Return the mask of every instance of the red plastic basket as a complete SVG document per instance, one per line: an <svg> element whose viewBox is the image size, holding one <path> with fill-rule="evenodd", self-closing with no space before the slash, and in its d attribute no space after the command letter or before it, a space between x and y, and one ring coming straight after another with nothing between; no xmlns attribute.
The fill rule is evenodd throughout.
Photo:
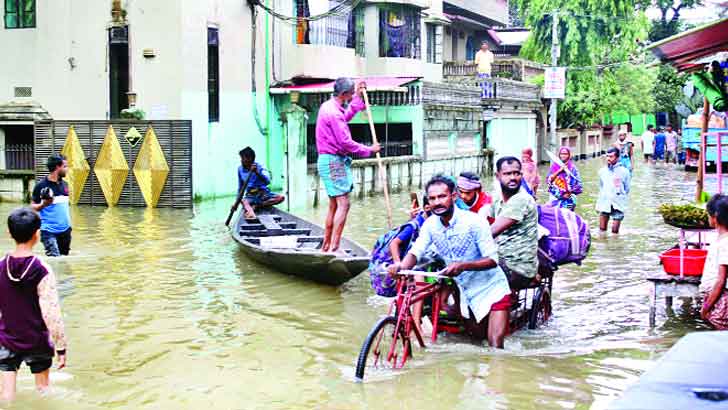
<svg viewBox="0 0 728 410"><path fill-rule="evenodd" d="M707 255L707 250L701 249L685 249L681 251L680 249L671 249L660 254L660 258L665 272L674 275L679 275L681 272L681 264L683 276L698 276L702 275Z"/></svg>

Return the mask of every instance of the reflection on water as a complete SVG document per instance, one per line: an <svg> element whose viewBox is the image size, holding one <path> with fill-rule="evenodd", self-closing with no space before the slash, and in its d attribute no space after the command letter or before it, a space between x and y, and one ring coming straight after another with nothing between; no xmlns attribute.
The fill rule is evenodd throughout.
<svg viewBox="0 0 728 410"><path fill-rule="evenodd" d="M50 261L58 273L70 341L68 369L53 376L57 386L49 397L40 398L33 392L31 376L24 369L19 380L19 398L11 409L168 409L191 408L241 409L364 409L375 408L426 409L546 409L603 408L683 334L702 327L690 306L676 302L671 316L658 307L658 328L648 329L646 273L658 270L657 253L675 243L678 233L661 223L654 209L659 203L693 195L694 175L662 167L639 167L634 178L631 205L619 237L594 238L591 254L582 266L564 267L555 274L554 318L541 329L519 332L508 338L506 352L497 352L455 337L445 337L428 351L418 353L406 370L377 375L366 383L353 383L353 365L364 336L386 308L386 300L372 295L365 274L337 289L274 273L245 259L223 224L231 199L204 203L191 210L72 207L74 226L72 255ZM385 212L381 197L354 202L346 235L369 247L385 229ZM587 191L580 197L579 212L596 228L597 216L593 210L600 159L578 163ZM404 222L408 194L394 195L395 217ZM302 215L319 223L324 218L325 206ZM0 210L5 215L13 206L1 204ZM0 246L9 249L11 242L3 237Z"/></svg>

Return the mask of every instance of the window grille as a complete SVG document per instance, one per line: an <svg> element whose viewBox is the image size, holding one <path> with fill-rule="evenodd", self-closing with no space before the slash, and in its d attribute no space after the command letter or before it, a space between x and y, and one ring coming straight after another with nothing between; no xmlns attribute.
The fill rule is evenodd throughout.
<svg viewBox="0 0 728 410"><path fill-rule="evenodd" d="M328 45L355 49L357 55L364 56L364 18L363 7L359 6L352 12L344 13L313 21L300 20L296 25L295 40L297 44ZM308 0L295 0L294 4L296 17L310 17L311 13ZM328 0L328 10L337 7L346 0ZM312 14L319 14L325 11L321 10Z"/></svg>
<svg viewBox="0 0 728 410"><path fill-rule="evenodd" d="M442 63L442 27L434 24L427 24L427 63L440 64Z"/></svg>
<svg viewBox="0 0 728 410"><path fill-rule="evenodd" d="M380 57L400 57L416 59L421 58L421 52L420 15L419 10L413 7L404 5L385 5L380 7Z"/></svg>
<svg viewBox="0 0 728 410"><path fill-rule="evenodd" d="M4 17L5 23L5 28L9 29L36 28L36 7L35 0L5 0L5 13Z"/></svg>
<svg viewBox="0 0 728 410"><path fill-rule="evenodd" d="M17 98L27 98L32 97L32 87L15 87L14 90L14 96Z"/></svg>

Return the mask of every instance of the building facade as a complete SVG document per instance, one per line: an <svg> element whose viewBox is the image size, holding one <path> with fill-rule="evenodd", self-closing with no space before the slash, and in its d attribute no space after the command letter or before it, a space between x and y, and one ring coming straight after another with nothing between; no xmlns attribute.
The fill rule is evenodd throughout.
<svg viewBox="0 0 728 410"><path fill-rule="evenodd" d="M507 25L508 5L504 0L469 1L415 0L350 1L336 0L264 0L257 6L237 0L7 0L2 7L4 22L0 35L6 63L0 66L0 138L32 144L33 119L84 120L117 119L131 102L151 120L183 119L192 121L193 189L196 199L234 194L236 188L235 169L239 163L237 151L248 145L256 150L259 160L271 168L274 188L290 196L292 209L308 204L315 177L307 171L315 158L313 129L319 104L331 95L327 83L341 75L369 80L375 129L388 157L411 157L415 161L429 161L425 169L454 171L477 164L477 160L456 167L447 159L468 157L479 158L487 146L499 154L513 153L517 147L537 144L537 113L540 109L540 89L521 82L496 79L499 95L482 101L473 75L448 72L447 63L472 59L481 41L489 39L488 28ZM367 116L361 114L352 121L353 136L364 143L370 140ZM3 117L3 106L28 105L26 117Z"/></svg>

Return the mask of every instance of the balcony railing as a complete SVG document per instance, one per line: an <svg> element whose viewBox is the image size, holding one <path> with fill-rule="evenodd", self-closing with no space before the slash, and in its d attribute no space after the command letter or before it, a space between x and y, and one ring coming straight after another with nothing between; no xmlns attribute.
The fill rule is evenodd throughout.
<svg viewBox="0 0 728 410"><path fill-rule="evenodd" d="M460 81L450 81L443 83L424 83L422 100L425 105L462 106L471 107L498 100L515 100L533 103L540 103L541 97L541 90L539 86L527 83L498 78L493 78L481 80L473 76L461 77ZM483 85L483 80L489 84L487 88L490 92L486 98L481 98L481 92Z"/></svg>
<svg viewBox="0 0 728 410"><path fill-rule="evenodd" d="M540 64L526 60L520 59L497 59L492 65L492 76L495 77L508 79L516 81L524 81L528 79L544 72L544 66ZM460 77L476 77L477 65L470 60L465 62L443 62L443 74L445 78Z"/></svg>

